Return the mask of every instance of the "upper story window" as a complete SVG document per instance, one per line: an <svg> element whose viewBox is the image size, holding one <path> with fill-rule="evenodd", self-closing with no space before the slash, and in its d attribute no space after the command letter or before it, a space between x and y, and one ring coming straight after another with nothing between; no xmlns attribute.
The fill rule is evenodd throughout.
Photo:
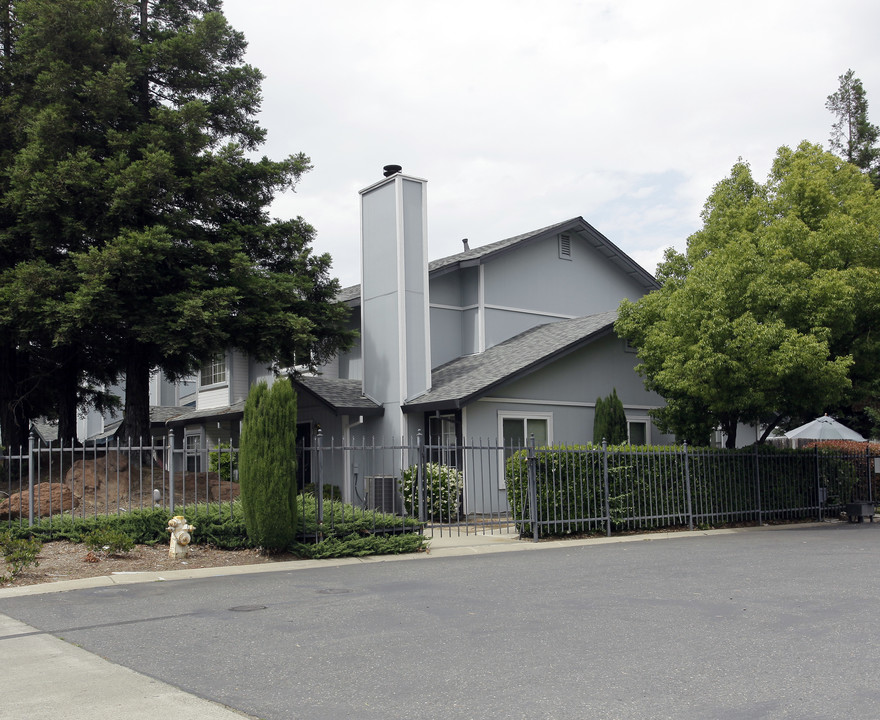
<svg viewBox="0 0 880 720"><path fill-rule="evenodd" d="M215 356L201 368L200 384L202 387L227 382L227 366L225 354L219 354Z"/></svg>

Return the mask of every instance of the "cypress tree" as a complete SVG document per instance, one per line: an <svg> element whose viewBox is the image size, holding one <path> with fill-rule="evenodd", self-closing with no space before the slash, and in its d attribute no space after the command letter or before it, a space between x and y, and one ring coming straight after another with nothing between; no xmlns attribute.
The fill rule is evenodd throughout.
<svg viewBox="0 0 880 720"><path fill-rule="evenodd" d="M595 408L593 438L594 444L601 444L603 440L607 440L608 418L607 407L607 403L602 397L596 399Z"/></svg>
<svg viewBox="0 0 880 720"><path fill-rule="evenodd" d="M613 445L625 443L628 437L625 412L622 402L617 395L615 387L611 394L605 398L597 398L594 421L593 442L598 445L604 440Z"/></svg>
<svg viewBox="0 0 880 720"><path fill-rule="evenodd" d="M245 405L239 456L240 495L246 529L250 540L254 545L268 551L282 550L294 542L296 527L296 396L288 378L280 378L270 387L264 381L252 387Z"/></svg>
<svg viewBox="0 0 880 720"><path fill-rule="evenodd" d="M605 403L608 409L608 442L615 445L627 442L628 438L627 425L625 411L623 405L616 392L615 387Z"/></svg>

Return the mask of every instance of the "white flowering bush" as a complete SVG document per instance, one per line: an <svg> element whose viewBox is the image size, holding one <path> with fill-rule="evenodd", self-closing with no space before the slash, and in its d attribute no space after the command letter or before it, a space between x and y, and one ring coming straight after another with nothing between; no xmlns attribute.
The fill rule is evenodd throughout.
<svg viewBox="0 0 880 720"><path fill-rule="evenodd" d="M455 468L437 463L427 463L424 467L424 497L426 508L425 517L437 521L449 521L458 519L463 485L463 477L461 471ZM417 518L419 518L418 465L413 465L403 471L399 486L408 513Z"/></svg>

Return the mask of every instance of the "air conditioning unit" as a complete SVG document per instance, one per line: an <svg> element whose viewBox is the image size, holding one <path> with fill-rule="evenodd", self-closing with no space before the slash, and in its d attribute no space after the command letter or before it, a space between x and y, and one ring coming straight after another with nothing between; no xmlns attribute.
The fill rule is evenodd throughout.
<svg viewBox="0 0 880 720"><path fill-rule="evenodd" d="M397 492L397 479L393 476L371 476L366 478L366 503L367 509L388 513L397 513L400 505Z"/></svg>

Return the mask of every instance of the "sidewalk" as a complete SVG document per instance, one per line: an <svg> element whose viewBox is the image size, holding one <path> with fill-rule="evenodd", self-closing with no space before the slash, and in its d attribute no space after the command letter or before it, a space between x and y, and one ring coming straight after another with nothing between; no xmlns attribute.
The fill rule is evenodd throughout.
<svg viewBox="0 0 880 720"><path fill-rule="evenodd" d="M92 720L96 717L121 717L127 720L153 720L164 717L198 718L202 720L240 720L247 716L218 704L189 694L164 683L110 662L67 642L0 614L0 646L4 659L3 717L33 720L56 720L61 717L71 720Z"/></svg>
<svg viewBox="0 0 880 720"><path fill-rule="evenodd" d="M95 717L124 717L128 720L152 720L163 717L190 717L202 720L240 720L251 716L189 694L169 685L110 662L67 642L0 614L0 652L5 659L3 706L4 716L34 720L55 720L60 716L70 720L91 720ZM157 573L140 573L67 581L0 590L0 598L20 596L129 583L167 581L190 578L219 577L225 575L284 571L355 564L404 561L429 561L436 558L626 542L640 542L702 537L707 535L806 527L801 525L737 529L660 533L575 540L553 540L537 543L521 540L514 534L474 535L448 535L432 539L429 552L408 555L297 561L277 564L194 569Z"/></svg>

